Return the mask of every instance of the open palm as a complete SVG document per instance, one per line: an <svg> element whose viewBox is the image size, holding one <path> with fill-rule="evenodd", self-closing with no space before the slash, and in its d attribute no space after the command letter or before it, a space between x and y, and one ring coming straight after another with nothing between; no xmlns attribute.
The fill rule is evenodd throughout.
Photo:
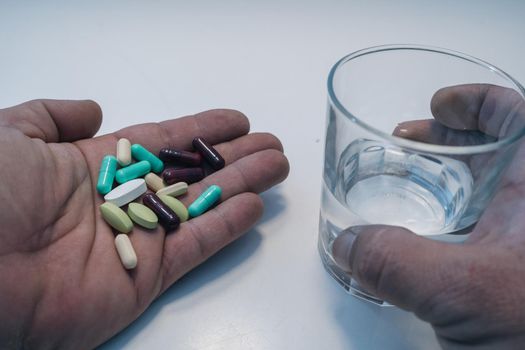
<svg viewBox="0 0 525 350"><path fill-rule="evenodd" d="M0 111L0 302L0 347L15 348L92 348L112 336L139 316L151 302L180 277L249 229L261 215L263 208L259 193L282 181L288 174L288 164L278 139L268 133L249 134L249 121L239 112L228 110L215 110L184 118L129 127L114 133L93 138L101 123L101 111L96 103L89 101L58 101L47 100L30 102ZM205 214L182 224L176 232L166 235L161 227L154 230L145 230L135 225L130 237L138 257L137 268L129 272L122 267L113 242L115 233L101 218L98 207L104 200L95 190L100 161L105 154L114 154L117 140L124 137L157 153L163 146L191 150L191 141L198 135L209 140L225 158L227 167L190 186L188 193L180 199L187 205L209 185L216 184L224 188L220 204Z"/></svg>

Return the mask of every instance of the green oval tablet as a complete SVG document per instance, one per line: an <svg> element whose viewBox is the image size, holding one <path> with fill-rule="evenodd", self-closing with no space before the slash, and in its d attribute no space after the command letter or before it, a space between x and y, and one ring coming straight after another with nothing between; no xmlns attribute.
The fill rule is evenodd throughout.
<svg viewBox="0 0 525 350"><path fill-rule="evenodd" d="M100 206L100 210L103 218L109 225L118 231L124 233L130 233L133 227L133 223L125 212L120 208L114 204L109 202L106 202Z"/></svg>
<svg viewBox="0 0 525 350"><path fill-rule="evenodd" d="M153 229L157 227L158 223L158 219L154 212L146 206L139 203L130 203L128 206L127 212L129 216L134 222L143 227L149 229Z"/></svg>
<svg viewBox="0 0 525 350"><path fill-rule="evenodd" d="M188 220L189 214L187 209L181 201L173 197L166 195L159 195L159 197L166 205L172 209L179 218L181 222L184 222Z"/></svg>

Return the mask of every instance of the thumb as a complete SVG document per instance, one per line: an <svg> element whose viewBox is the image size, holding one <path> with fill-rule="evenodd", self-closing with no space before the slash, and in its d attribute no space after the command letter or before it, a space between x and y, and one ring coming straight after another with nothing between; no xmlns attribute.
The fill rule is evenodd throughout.
<svg viewBox="0 0 525 350"><path fill-rule="evenodd" d="M85 138L92 137L98 130L102 121L102 112L99 106L96 102L89 100L33 100L10 108L0 109L0 126L4 126L16 128L29 137L41 139L46 142L70 142Z"/></svg>
<svg viewBox="0 0 525 350"><path fill-rule="evenodd" d="M454 278L451 274L456 270L457 263L464 260L463 246L440 242L421 237L404 228L384 225L370 225L368 226L355 226L347 229L335 240L332 251L336 263L344 270L349 272L352 276L365 290L386 301L407 310L417 312L436 296L447 289Z"/></svg>

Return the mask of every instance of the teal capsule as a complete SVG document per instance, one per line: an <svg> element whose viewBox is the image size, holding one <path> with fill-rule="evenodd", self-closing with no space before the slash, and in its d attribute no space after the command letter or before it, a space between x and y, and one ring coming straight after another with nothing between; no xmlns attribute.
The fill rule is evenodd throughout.
<svg viewBox="0 0 525 350"><path fill-rule="evenodd" d="M139 144L132 144L131 149L132 157L139 161L149 161L152 170L156 173L160 173L164 169L164 165L162 161L156 156L141 145Z"/></svg>
<svg viewBox="0 0 525 350"><path fill-rule="evenodd" d="M216 185L213 185L208 188L189 206L188 211L191 217L196 217L203 214L206 211L214 204L218 201L222 193L222 191L220 187Z"/></svg>
<svg viewBox="0 0 525 350"><path fill-rule="evenodd" d="M116 181L121 184L129 181L133 179L141 177L145 175L151 171L151 167L149 162L145 161L141 161L136 163L135 163L123 168L119 169L116 173Z"/></svg>
<svg viewBox="0 0 525 350"><path fill-rule="evenodd" d="M98 192L104 195L110 192L112 188L115 177L117 166L117 158L111 155L106 155L102 160L99 172L99 175L97 184L97 188Z"/></svg>

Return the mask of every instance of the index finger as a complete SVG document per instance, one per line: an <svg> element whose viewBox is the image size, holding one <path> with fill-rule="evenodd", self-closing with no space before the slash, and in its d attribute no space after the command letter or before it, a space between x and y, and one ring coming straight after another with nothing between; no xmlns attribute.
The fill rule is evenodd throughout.
<svg viewBox="0 0 525 350"><path fill-rule="evenodd" d="M525 126L525 101L522 95L513 89L487 84L466 84L442 88L435 93L431 101L431 109L435 119L445 126L457 130L477 130L489 135L500 138L509 136L514 133L520 132Z"/></svg>

